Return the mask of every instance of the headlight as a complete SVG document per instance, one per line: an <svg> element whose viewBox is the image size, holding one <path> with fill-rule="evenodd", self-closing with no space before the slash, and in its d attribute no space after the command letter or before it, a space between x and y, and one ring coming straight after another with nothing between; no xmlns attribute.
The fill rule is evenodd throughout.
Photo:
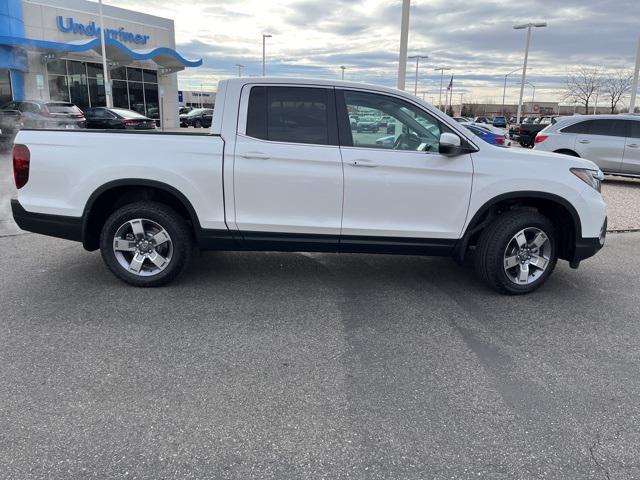
<svg viewBox="0 0 640 480"><path fill-rule="evenodd" d="M597 170L588 169L580 168L571 168L570 171L579 178L593 188L599 192L601 191L601 183L603 179L603 175L601 171Z"/></svg>

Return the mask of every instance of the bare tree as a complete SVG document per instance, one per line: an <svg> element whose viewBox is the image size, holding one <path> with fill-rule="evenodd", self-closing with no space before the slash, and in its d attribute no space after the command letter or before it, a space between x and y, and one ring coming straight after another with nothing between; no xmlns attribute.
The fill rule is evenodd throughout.
<svg viewBox="0 0 640 480"><path fill-rule="evenodd" d="M566 91L564 97L565 99L569 99L576 103L584 106L585 110L585 114L589 114L589 104L591 100L596 94L602 83L602 75L599 69L595 67L581 67L575 71L569 73L567 79Z"/></svg>
<svg viewBox="0 0 640 480"><path fill-rule="evenodd" d="M617 70L614 74L603 79L602 84L602 91L609 101L609 105L611 109L611 113L615 113L616 108L622 97L631 91L631 86L633 78L633 73L625 70Z"/></svg>

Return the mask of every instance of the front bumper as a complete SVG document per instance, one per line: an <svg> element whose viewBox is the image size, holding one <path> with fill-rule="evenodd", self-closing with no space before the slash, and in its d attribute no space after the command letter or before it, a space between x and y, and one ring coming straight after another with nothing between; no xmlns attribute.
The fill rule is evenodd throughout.
<svg viewBox="0 0 640 480"><path fill-rule="evenodd" d="M19 228L31 232L76 241L82 241L83 222L81 217L73 217L48 214L29 212L24 209L17 199L11 199L11 205L13 217Z"/></svg>
<svg viewBox="0 0 640 480"><path fill-rule="evenodd" d="M577 239L574 250L573 258L569 261L572 268L577 268L582 260L592 257L604 246L606 240L607 226L607 219L606 216L598 238L581 238Z"/></svg>

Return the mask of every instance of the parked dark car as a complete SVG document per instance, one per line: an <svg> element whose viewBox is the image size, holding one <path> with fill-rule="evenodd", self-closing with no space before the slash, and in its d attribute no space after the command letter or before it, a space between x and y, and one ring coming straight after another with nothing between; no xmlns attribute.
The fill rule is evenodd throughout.
<svg viewBox="0 0 640 480"><path fill-rule="evenodd" d="M213 109L195 109L186 114L180 115L180 127L187 127L192 126L196 128L201 128L203 127L208 128L211 126L213 113Z"/></svg>
<svg viewBox="0 0 640 480"><path fill-rule="evenodd" d="M16 133L22 125L21 115L19 111L15 110L0 110L0 151L6 151L10 148Z"/></svg>
<svg viewBox="0 0 640 480"><path fill-rule="evenodd" d="M29 100L27 101L13 101L6 104L1 108L4 110L16 110L21 113L24 128L37 129L70 129L85 128L86 122L83 112L74 104L67 102L60 102L52 101L48 102L37 100Z"/></svg>
<svg viewBox="0 0 640 480"><path fill-rule="evenodd" d="M531 123L523 123L518 127L517 134L517 140L522 147L529 148L533 148L535 144L535 138L538 133L549 125L554 124L557 120L558 116L544 116L542 117L538 117Z"/></svg>
<svg viewBox="0 0 640 480"><path fill-rule="evenodd" d="M491 123L490 119L487 117L483 116L479 116L474 119L474 123Z"/></svg>
<svg viewBox="0 0 640 480"><path fill-rule="evenodd" d="M156 124L154 120L134 111L126 109L116 108L97 107L87 109L84 113L86 118L87 128L94 129L125 129L148 130L152 130L156 128Z"/></svg>

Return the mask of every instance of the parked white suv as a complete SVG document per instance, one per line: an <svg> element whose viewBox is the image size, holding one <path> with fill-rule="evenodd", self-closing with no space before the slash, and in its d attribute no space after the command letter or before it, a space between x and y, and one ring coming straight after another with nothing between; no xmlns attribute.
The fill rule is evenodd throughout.
<svg viewBox="0 0 640 480"><path fill-rule="evenodd" d="M535 149L545 151L561 153L591 160L606 174L640 177L640 116L631 114L620 114L618 115L581 115L563 118L553 125L547 127L537 134L535 141Z"/></svg>
<svg viewBox="0 0 640 480"><path fill-rule="evenodd" d="M466 128L418 98L398 90L355 83L302 79L241 78L220 82L210 135L192 135L175 133L19 131L13 159L18 198L12 201L14 219L22 229L82 242L87 251L100 248L105 263L117 277L135 286L157 286L169 282L185 268L194 249L349 252L453 256L460 262L472 251L480 278L498 291L516 294L529 292L543 284L561 258L575 268L603 246L606 232L606 208L600 193L601 172L592 162L562 155L494 147L482 141ZM382 144L377 141L387 130L358 132L349 121L349 112L366 111L369 116L391 117L396 127L392 141Z"/></svg>

